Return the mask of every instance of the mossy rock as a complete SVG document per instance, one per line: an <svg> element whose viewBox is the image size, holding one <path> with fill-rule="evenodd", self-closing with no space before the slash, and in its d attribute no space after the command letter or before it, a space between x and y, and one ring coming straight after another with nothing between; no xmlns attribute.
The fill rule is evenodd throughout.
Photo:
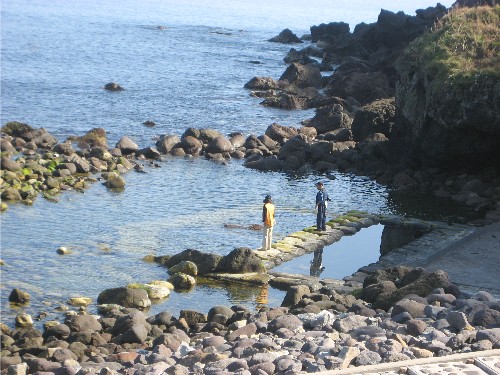
<svg viewBox="0 0 500 375"><path fill-rule="evenodd" d="M194 262L188 261L182 261L177 264L170 268L169 268L168 272L169 274L182 273L193 276L197 276L198 272L198 270L197 266Z"/></svg>
<svg viewBox="0 0 500 375"><path fill-rule="evenodd" d="M88 297L73 297L69 299L68 304L74 306L87 306L92 303L92 299Z"/></svg>
<svg viewBox="0 0 500 375"><path fill-rule="evenodd" d="M346 216L344 216L346 220L350 221L351 222L359 222L360 220L359 218L354 216L348 215Z"/></svg>
<svg viewBox="0 0 500 375"><path fill-rule="evenodd" d="M273 243L272 247L283 252L289 253L293 251L295 248L295 247L285 243L280 242L278 242L274 244Z"/></svg>
<svg viewBox="0 0 500 375"><path fill-rule="evenodd" d="M35 130L30 125L23 123L15 121L13 121L6 123L1 129L1 131L9 135L14 137L18 137L26 133Z"/></svg>
<svg viewBox="0 0 500 375"><path fill-rule="evenodd" d="M155 261L155 256L153 255L147 255L143 257L142 260L143 261L147 263L154 263Z"/></svg>

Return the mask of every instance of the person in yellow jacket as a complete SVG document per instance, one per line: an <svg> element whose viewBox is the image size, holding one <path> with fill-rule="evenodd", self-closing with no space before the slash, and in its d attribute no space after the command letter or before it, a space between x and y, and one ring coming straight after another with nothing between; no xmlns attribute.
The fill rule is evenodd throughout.
<svg viewBox="0 0 500 375"><path fill-rule="evenodd" d="M272 201L272 197L267 194L263 202L262 220L264 224L263 227L263 232L264 238L263 236L262 250L271 250L273 228L275 224L275 207Z"/></svg>

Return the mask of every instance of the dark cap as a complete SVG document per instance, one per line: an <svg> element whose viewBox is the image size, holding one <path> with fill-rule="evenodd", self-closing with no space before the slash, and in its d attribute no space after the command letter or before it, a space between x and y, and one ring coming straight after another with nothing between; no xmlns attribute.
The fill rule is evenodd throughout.
<svg viewBox="0 0 500 375"><path fill-rule="evenodd" d="M315 185L318 186L323 186L323 182L322 181L318 181L318 183L317 181Z"/></svg>
<svg viewBox="0 0 500 375"><path fill-rule="evenodd" d="M266 195L264 201L263 201L264 203L269 202L272 200L272 199L271 195Z"/></svg>

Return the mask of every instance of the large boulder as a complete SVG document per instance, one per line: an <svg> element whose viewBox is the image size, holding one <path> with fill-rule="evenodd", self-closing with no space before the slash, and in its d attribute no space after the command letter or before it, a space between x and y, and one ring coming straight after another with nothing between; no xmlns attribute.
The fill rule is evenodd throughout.
<svg viewBox="0 0 500 375"><path fill-rule="evenodd" d="M122 154L125 155L131 154L135 152L139 149L138 145L128 137L123 135L117 143L115 147L121 150Z"/></svg>
<svg viewBox="0 0 500 375"><path fill-rule="evenodd" d="M195 138L199 140L203 143L205 144L209 142L215 138L223 136L220 132L214 129L208 128L203 128L199 129L193 128L187 128L181 137L182 139L188 136L194 137Z"/></svg>
<svg viewBox="0 0 500 375"><path fill-rule="evenodd" d="M291 63L285 71L280 78L280 81L285 81L294 86L301 88L311 87L318 88L322 88L322 78L321 73L318 67L311 65L303 65L295 63Z"/></svg>
<svg viewBox="0 0 500 375"><path fill-rule="evenodd" d="M100 304L117 304L125 307L142 308L148 308L151 304L151 300L149 299L147 291L143 289L130 288L124 287L119 287L105 290L98 295L97 302Z"/></svg>
<svg viewBox="0 0 500 375"><path fill-rule="evenodd" d="M290 110L296 110L305 109L309 106L307 98L301 97L295 94L285 93L287 92L282 92L278 94L267 98L260 103L261 105L271 107Z"/></svg>
<svg viewBox="0 0 500 375"><path fill-rule="evenodd" d="M174 135L164 135L160 137L160 139L156 142L156 146L159 151L164 153L167 154L171 152L175 145L179 143L180 142L180 138L178 136Z"/></svg>
<svg viewBox="0 0 500 375"><path fill-rule="evenodd" d="M388 78L386 74L380 71L353 71L343 72L339 69L331 77L327 86L329 95L345 98L352 97L362 104L366 104L378 99L382 99L394 97L394 89L390 86Z"/></svg>
<svg viewBox="0 0 500 375"><path fill-rule="evenodd" d="M273 78L269 77L253 77L251 80L244 85L244 88L258 90L263 90L263 91L275 89L278 87L278 84Z"/></svg>
<svg viewBox="0 0 500 375"><path fill-rule="evenodd" d="M304 43L289 29L287 28L282 31L281 31L279 35L269 39L270 42L273 42L286 44L299 43Z"/></svg>
<svg viewBox="0 0 500 375"><path fill-rule="evenodd" d="M247 248L236 248L227 255L223 257L218 266L216 270L217 272L232 273L241 273L264 272L265 268L261 260L251 249Z"/></svg>
<svg viewBox="0 0 500 375"><path fill-rule="evenodd" d="M296 128L288 126L284 126L276 123L273 123L266 128L265 134L272 139L280 144L284 143L288 139L292 138L298 134L298 132Z"/></svg>
<svg viewBox="0 0 500 375"><path fill-rule="evenodd" d="M21 170L21 164L18 162L7 157L2 157L1 160L1 169L13 172L16 172Z"/></svg>
<svg viewBox="0 0 500 375"><path fill-rule="evenodd" d="M94 316L90 315L77 315L73 316L69 316L65 322L65 324L69 327L71 331L75 332L94 331L100 332L102 330L102 326L99 322Z"/></svg>
<svg viewBox="0 0 500 375"><path fill-rule="evenodd" d="M326 42L330 42L335 39L339 37L339 35L348 34L350 33L350 28L348 23L342 22L333 22L326 24L322 23L319 25L310 27L311 35L312 42L315 43L319 41Z"/></svg>
<svg viewBox="0 0 500 375"><path fill-rule="evenodd" d="M297 135L286 142L280 149L278 157L281 160L286 160L292 157L296 157L302 164L306 159L306 153L308 149L309 145L308 138L304 135Z"/></svg>
<svg viewBox="0 0 500 375"><path fill-rule="evenodd" d="M181 142L179 143L180 147L184 150L186 154L191 155L196 155L200 153L203 147L203 143L199 140L196 138L192 136L187 136L182 138Z"/></svg>
<svg viewBox="0 0 500 375"><path fill-rule="evenodd" d="M206 152L211 153L217 153L230 152L234 150L234 146L232 144L226 137L222 136L219 136L209 141L206 148Z"/></svg>
<svg viewBox="0 0 500 375"><path fill-rule="evenodd" d="M264 171L278 171L283 170L284 166L283 162L274 155L273 156L263 157L256 159L249 159L245 161L244 166L253 169Z"/></svg>
<svg viewBox="0 0 500 375"><path fill-rule="evenodd" d="M381 133L388 137L389 137L395 122L395 113L396 111L394 98L386 99L377 100L362 107L360 110L356 112L351 128L354 140L358 142L362 141L374 133Z"/></svg>
<svg viewBox="0 0 500 375"><path fill-rule="evenodd" d="M219 255L201 252L201 251L192 249L188 249L169 258L161 258L161 257L157 259L162 265L169 268L174 266L183 261L190 261L197 265L199 275L214 272L222 258L223 257Z"/></svg>
<svg viewBox="0 0 500 375"><path fill-rule="evenodd" d="M452 284L446 272L440 270L431 272L424 270L420 274L416 273L418 275L414 281L406 283L403 281L404 286L394 291L385 292L378 295L374 305L375 308L388 309L395 303L400 300L409 295L416 295L422 297L427 297L435 288L443 288L447 289L452 287Z"/></svg>
<svg viewBox="0 0 500 375"><path fill-rule="evenodd" d="M339 129L350 129L353 120L349 114L341 104L332 104L332 105L320 107L321 108L316 109L316 113L314 117L308 122L307 126L315 128L318 134L322 134Z"/></svg>
<svg viewBox="0 0 500 375"><path fill-rule="evenodd" d="M18 137L25 138L25 134L27 134L35 130L34 129L34 128L27 124L15 121L11 121L2 126L1 131L2 132L9 135L13 137Z"/></svg>
<svg viewBox="0 0 500 375"><path fill-rule="evenodd" d="M14 288L11 292L9 296L9 302L19 304L24 304L29 303L30 299L30 294L17 288Z"/></svg>

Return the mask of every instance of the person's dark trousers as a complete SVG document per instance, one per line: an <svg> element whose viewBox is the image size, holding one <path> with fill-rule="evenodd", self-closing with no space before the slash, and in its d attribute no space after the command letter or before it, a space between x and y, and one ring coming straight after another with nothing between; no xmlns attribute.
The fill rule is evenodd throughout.
<svg viewBox="0 0 500 375"><path fill-rule="evenodd" d="M317 230L326 230L326 209L325 205L321 204L318 205L317 218Z"/></svg>

